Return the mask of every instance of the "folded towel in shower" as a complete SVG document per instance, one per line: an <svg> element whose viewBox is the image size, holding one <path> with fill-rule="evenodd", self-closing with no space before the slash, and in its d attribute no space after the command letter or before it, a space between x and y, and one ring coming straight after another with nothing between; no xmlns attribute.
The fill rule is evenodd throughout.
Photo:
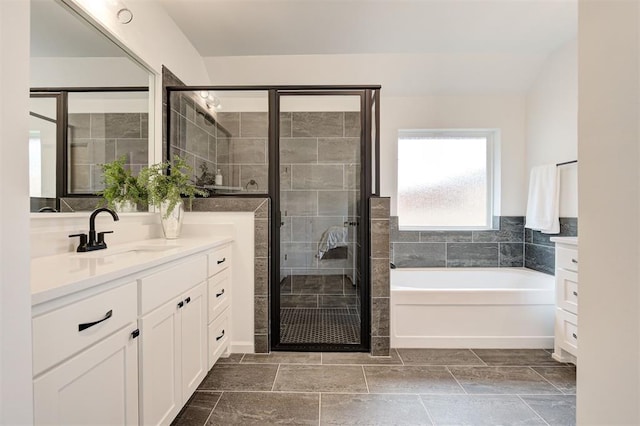
<svg viewBox="0 0 640 426"><path fill-rule="evenodd" d="M347 228L343 226L331 226L324 232L321 238L318 249L318 258L321 259L326 252L337 247L343 247L347 246L347 237L348 235Z"/></svg>
<svg viewBox="0 0 640 426"><path fill-rule="evenodd" d="M559 178L557 166L554 164L531 168L529 187L525 227L548 234L556 234L560 232L559 217Z"/></svg>

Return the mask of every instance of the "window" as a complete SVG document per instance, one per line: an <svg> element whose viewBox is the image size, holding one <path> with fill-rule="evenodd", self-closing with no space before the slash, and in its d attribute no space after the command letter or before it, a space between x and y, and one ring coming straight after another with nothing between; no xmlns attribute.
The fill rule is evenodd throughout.
<svg viewBox="0 0 640 426"><path fill-rule="evenodd" d="M490 130L462 130L408 131L400 130L398 142L398 212L400 228L407 230L432 229L488 229L492 228L494 176L493 164L494 146L497 132Z"/></svg>

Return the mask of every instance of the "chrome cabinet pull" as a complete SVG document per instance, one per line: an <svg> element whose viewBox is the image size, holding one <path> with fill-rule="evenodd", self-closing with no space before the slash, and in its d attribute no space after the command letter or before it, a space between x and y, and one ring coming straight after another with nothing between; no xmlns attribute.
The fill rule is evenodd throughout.
<svg viewBox="0 0 640 426"><path fill-rule="evenodd" d="M225 291L223 288L220 293L216 293L216 298L221 297L223 294L224 296Z"/></svg>
<svg viewBox="0 0 640 426"><path fill-rule="evenodd" d="M222 334L221 335L216 337L216 341L218 341L223 338L225 334L225 330L222 330Z"/></svg>
<svg viewBox="0 0 640 426"><path fill-rule="evenodd" d="M113 310L109 310L102 319L99 320L94 322L84 323L78 325L78 331L82 331L98 324L111 318L113 314Z"/></svg>

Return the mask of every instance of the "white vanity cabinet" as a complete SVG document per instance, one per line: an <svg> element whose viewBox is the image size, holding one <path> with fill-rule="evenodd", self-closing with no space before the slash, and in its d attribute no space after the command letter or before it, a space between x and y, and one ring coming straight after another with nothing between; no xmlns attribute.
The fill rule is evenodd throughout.
<svg viewBox="0 0 640 426"><path fill-rule="evenodd" d="M33 317L34 355L34 424L81 425L100 423L106 424L133 425L138 423L138 359L136 315L136 283L130 283L97 295L68 304Z"/></svg>
<svg viewBox="0 0 640 426"><path fill-rule="evenodd" d="M140 422L146 425L167 424L172 421L195 390L208 371L207 356L207 300L206 295L207 257L203 254L197 257L155 272L139 280L142 311L139 323L141 335L140 352ZM161 302L160 306L154 305L153 301Z"/></svg>
<svg viewBox="0 0 640 426"><path fill-rule="evenodd" d="M44 277L32 282L33 317L34 417L35 424L82 424L145 425L170 424L197 388L216 359L228 349L231 283L231 239L226 237L218 240L180 241L179 250L162 255L162 250L148 250L148 257L110 256L67 254L32 262L32 268L54 267L61 264L69 271L66 276L53 276L60 284L47 286Z"/></svg>
<svg viewBox="0 0 640 426"><path fill-rule="evenodd" d="M561 362L577 363L578 349L578 296L579 292L578 281L578 249L576 237L552 237L551 241L556 243L555 273L556 285L556 302L555 335L553 358Z"/></svg>

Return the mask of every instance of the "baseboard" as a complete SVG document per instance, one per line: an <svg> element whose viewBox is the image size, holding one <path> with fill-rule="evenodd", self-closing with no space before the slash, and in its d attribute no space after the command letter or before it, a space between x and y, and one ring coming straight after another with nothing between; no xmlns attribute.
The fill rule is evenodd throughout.
<svg viewBox="0 0 640 426"><path fill-rule="evenodd" d="M254 353L255 351L254 343L253 342L245 341L232 341L230 344L230 350L229 348L230 353Z"/></svg>

